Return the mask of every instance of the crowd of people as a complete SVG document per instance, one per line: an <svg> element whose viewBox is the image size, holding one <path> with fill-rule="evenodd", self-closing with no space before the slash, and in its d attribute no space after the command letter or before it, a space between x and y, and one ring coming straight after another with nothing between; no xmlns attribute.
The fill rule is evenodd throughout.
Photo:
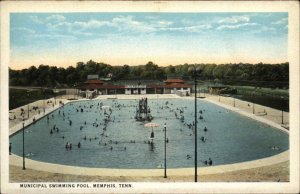
<svg viewBox="0 0 300 194"><path fill-rule="evenodd" d="M66 151L69 151L83 148L89 148L88 142L92 142L97 141L97 145L104 146L99 149L106 149L112 151L127 151L130 144L135 144L139 143L144 144L150 144L153 152L153 139L155 144L162 140L154 139L154 132L153 132L151 141L145 133L145 139L114 140L110 134L113 129L108 130L110 123L121 122L119 112L125 108L126 108L132 117L128 117L133 120L136 107L136 105L128 104L123 104L115 100L113 100L110 106L104 106L104 102L97 102L93 101L81 103L81 102L72 103L72 102L65 106L61 102L59 109L47 115L45 119L46 119L49 130L50 138L60 137L63 140ZM175 119L179 120L181 128L180 131L190 131L189 136L193 135L195 123L193 122L189 122L189 115L185 115L187 106L175 106L167 100L164 105L158 106L158 110L161 110L173 112L175 117L165 118L170 120ZM208 129L206 126L202 129L205 133L201 136L200 140L204 143L208 140L206 136ZM73 130L79 130L79 136L75 137L69 133L67 133ZM199 111L200 116L198 122L204 119L204 115L205 109ZM86 116L86 113L93 113L94 120ZM209 160L203 164L213 165L210 157ZM168 136L166 139L166 143L174 142L177 140L169 140ZM190 159L191 157L188 153L186 159ZM11 152L11 144L10 146L10 154ZM82 123L78 119L79 117ZM56 121L60 120L60 122Z"/></svg>

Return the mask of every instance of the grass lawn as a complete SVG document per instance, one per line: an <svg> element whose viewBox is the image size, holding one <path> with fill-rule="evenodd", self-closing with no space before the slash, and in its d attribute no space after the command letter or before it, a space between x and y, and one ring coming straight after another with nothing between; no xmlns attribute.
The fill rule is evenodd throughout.
<svg viewBox="0 0 300 194"><path fill-rule="evenodd" d="M23 89L9 88L9 110L16 108L35 101L43 99L47 99L55 96L54 92L50 89Z"/></svg>

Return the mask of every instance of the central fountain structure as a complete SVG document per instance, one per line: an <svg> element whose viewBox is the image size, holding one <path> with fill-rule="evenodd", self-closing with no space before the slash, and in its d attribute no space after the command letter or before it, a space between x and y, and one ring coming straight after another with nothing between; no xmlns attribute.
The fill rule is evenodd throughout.
<svg viewBox="0 0 300 194"><path fill-rule="evenodd" d="M148 100L147 98L144 98L140 99L138 103L138 108L137 106L135 117L136 121L151 121L153 120L153 116L151 115L151 111L149 106L148 105Z"/></svg>

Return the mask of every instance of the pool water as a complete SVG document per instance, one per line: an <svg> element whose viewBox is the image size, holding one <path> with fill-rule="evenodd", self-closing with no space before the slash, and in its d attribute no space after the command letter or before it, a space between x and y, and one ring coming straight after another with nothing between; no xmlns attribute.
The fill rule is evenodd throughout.
<svg viewBox="0 0 300 194"><path fill-rule="evenodd" d="M94 100L71 102L48 115L49 121L46 116L25 129L25 149L26 157L39 161L66 165L88 167L138 169L148 169L164 167L164 134L163 127L166 122L168 143L167 148L167 168L194 167L194 131L193 126L189 128L188 125L192 125L194 119L194 101L190 99L151 99L147 101L154 119L150 121L160 125L153 128L154 134L153 147L148 142L152 129L144 126L147 122L139 122L134 120L138 100L128 100L109 99L105 100ZM198 166L205 166L204 161L211 158L214 165L228 164L258 159L274 155L289 149L289 138L288 134L264 124L203 100L199 99L198 102ZM12 152L22 157L22 131L10 137L12 144ZM105 113L110 114L110 121L104 126ZM72 150L65 148L67 142L72 144ZM49 133L54 126L60 131L52 130L53 134ZM184 121L180 121L180 115L184 115ZM202 135L207 141L201 141ZM81 147L76 147L80 141ZM204 119L199 119L200 115ZM204 127L208 129L206 133ZM203 114L199 113L201 109Z"/></svg>

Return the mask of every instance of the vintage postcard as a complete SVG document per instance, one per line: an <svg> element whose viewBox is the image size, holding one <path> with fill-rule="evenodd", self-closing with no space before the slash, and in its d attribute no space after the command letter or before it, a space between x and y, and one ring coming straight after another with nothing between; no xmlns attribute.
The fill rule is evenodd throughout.
<svg viewBox="0 0 300 194"><path fill-rule="evenodd" d="M22 1L1 2L1 193L238 193L299 193L299 1L258 1L254 2L232 1L206 1L105 1L101 2L85 1Z"/></svg>

